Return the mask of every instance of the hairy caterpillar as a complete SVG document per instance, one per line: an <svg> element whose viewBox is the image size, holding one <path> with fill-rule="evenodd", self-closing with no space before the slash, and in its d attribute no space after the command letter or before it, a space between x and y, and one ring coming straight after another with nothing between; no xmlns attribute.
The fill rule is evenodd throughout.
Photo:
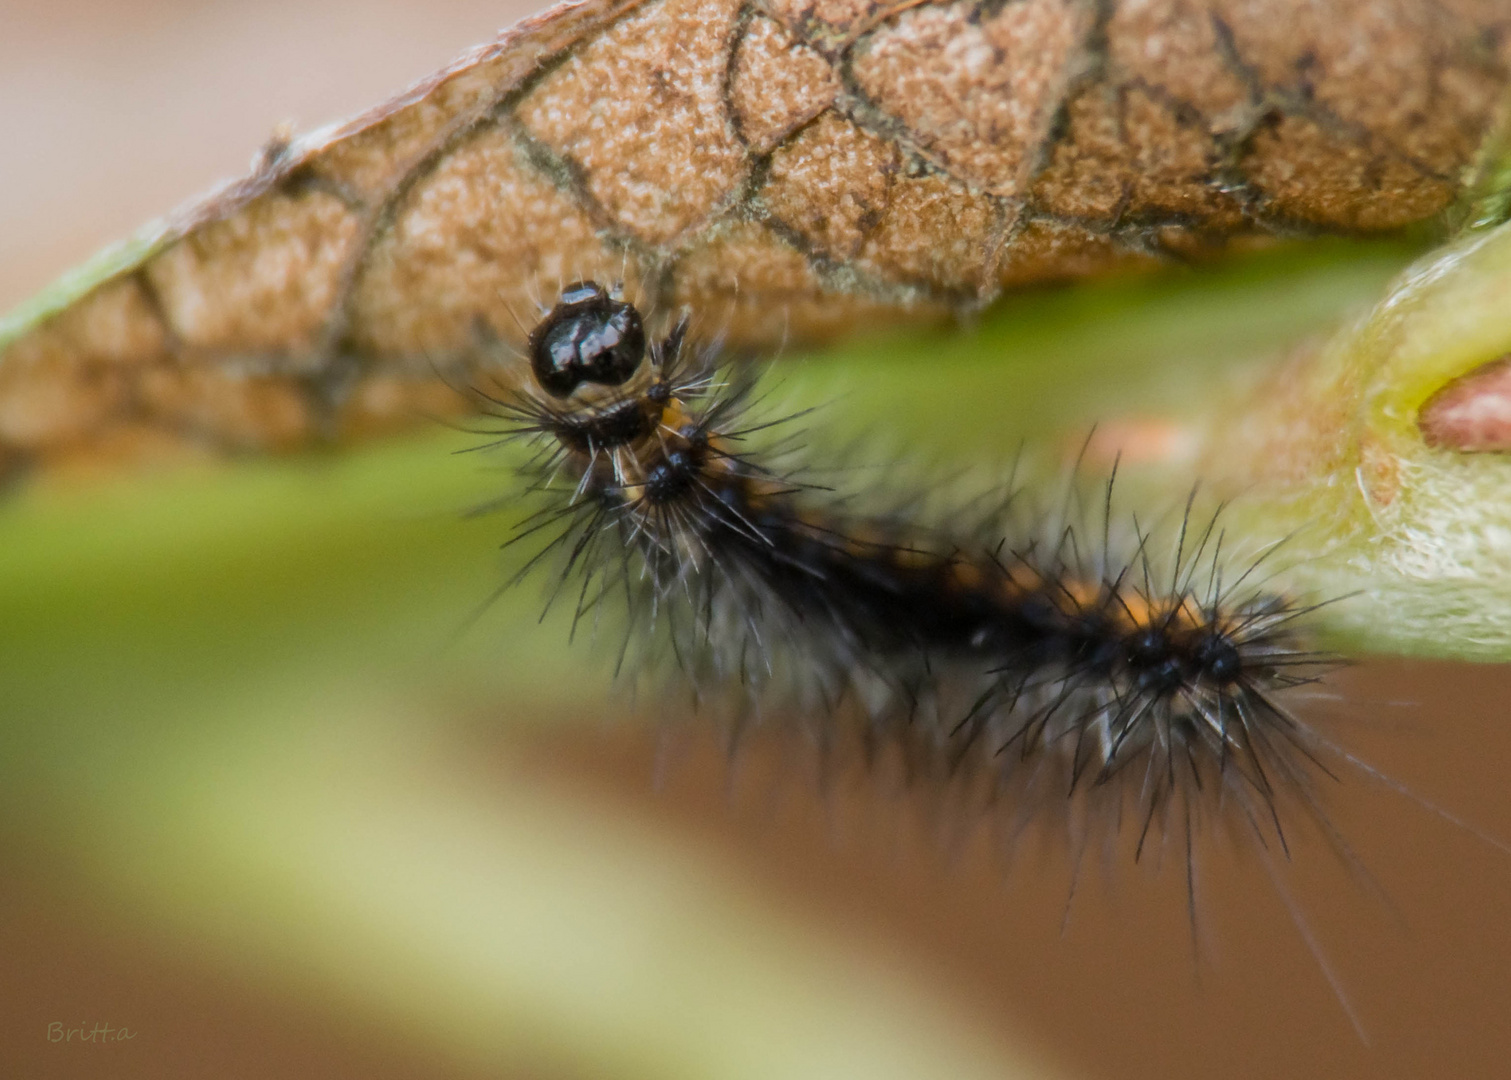
<svg viewBox="0 0 1511 1080"><path fill-rule="evenodd" d="M554 554L560 558L555 598L571 587L579 621L621 597L631 613L623 647L660 641L703 696L723 696L745 718L773 707L803 716L822 742L853 734L872 752L897 750L912 770L950 777L1019 808L1066 802L1066 794L1135 822L1140 850L1154 825L1176 814L1189 834L1202 813L1231 814L1285 844L1279 804L1297 793L1310 804L1322 747L1284 700L1330 667L1298 627L1311 608L1254 586L1252 570L1224 580L1223 538L1215 516L1197 525L1188 506L1171 555L1160 557L1138 527L1120 555L1107 483L1097 537L1064 521L1025 527L1012 521L1013 491L969 525L925 525L903 510L865 514L778 462L792 456L760 439L792 423L750 419L751 379L692 354L685 315L657 341L633 304L592 281L569 285L529 335L530 378L519 391L490 399L494 412L508 421L503 437L531 442L530 486L547 500L511 542L545 538L521 575Z"/></svg>
<svg viewBox="0 0 1511 1080"><path fill-rule="evenodd" d="M1159 533L1114 510L1111 478L1091 496L1075 483L1059 509L1044 510L1013 482L968 501L922 491L900 495L896 469L887 474L888 507L868 509L866 497L818 484L801 445L804 413L765 419L749 367L720 366L718 346L697 348L685 313L658 336L620 292L586 280L565 287L528 333L526 374L506 390L480 396L503 425L489 434L529 447L523 484L539 503L507 543L538 545L506 588L555 562L549 605L570 603L574 626L625 619L617 664L637 677L646 667L667 667L738 734L751 724L797 726L822 752L858 745L873 766L886 755L964 816L1014 837L1032 821L1063 825L1079 860L1089 840L1163 852L1172 838L1183 847L1189 912L1195 937L1195 837L1212 828L1251 840L1291 918L1362 1038L1363 1028L1273 859L1290 857L1292 824L1305 823L1335 849L1353 872L1369 876L1326 812L1324 784L1340 764L1373 779L1504 851L1506 847L1414 793L1331 740L1302 709L1338 659L1316 648L1307 626L1315 605L1266 585L1268 554L1233 554L1217 514L1198 514L1191 499L1173 527Z"/></svg>

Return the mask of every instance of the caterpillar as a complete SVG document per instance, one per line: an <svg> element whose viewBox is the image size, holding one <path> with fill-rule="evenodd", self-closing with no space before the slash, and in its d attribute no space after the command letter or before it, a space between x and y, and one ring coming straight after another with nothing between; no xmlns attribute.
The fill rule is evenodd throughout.
<svg viewBox="0 0 1511 1080"><path fill-rule="evenodd" d="M752 418L753 376L717 366L717 349L693 350L685 313L659 338L621 291L587 280L569 285L528 334L529 375L513 392L485 395L503 440L530 444L526 486L546 501L509 542L544 537L519 577L557 555L555 601L573 585L574 626L622 598L629 620L618 658L623 668L630 645L659 641L701 698L722 697L742 716L774 711L801 715L822 743L854 734L870 753L897 750L911 770L955 779L995 802L1107 809L1137 823L1136 856L1156 824L1178 814L1190 834L1195 813L1228 813L1285 844L1280 804L1294 794L1312 806L1323 746L1285 701L1323 676L1335 662L1310 644L1302 625L1313 607L1253 585L1255 564L1224 581L1223 537L1216 514L1198 526L1188 503L1170 556L1162 559L1138 527L1124 557L1115 555L1112 484L1105 484L1096 543L1058 514L1055 525L1026 529L1009 521L1019 493L1011 491L968 526L924 525L904 509L866 514L784 462L792 454L763 436L794 426L796 418Z"/></svg>
<svg viewBox="0 0 1511 1080"><path fill-rule="evenodd" d="M887 468L887 506L824 482L804 454L806 412L769 416L751 366L725 363L717 342L695 346L690 313L682 312L659 334L620 288L582 281L566 286L527 331L523 375L477 397L497 421L487 445L524 443L523 489L540 504L516 526L505 546L537 543L506 589L555 563L546 605L571 604L573 634L587 621L623 620L616 670L665 671L728 722L731 742L750 724L795 724L826 754L844 742L859 745L869 766L890 755L924 791L947 793L966 820L984 820L1013 841L1031 821L1058 823L1073 841L1077 870L1088 840L1130 844L1135 861L1173 836L1182 843L1193 945L1196 941L1195 836L1215 828L1255 841L1269 879L1361 1041L1366 1031L1274 861L1290 857L1292 824L1299 819L1314 828L1361 880L1371 877L1327 813L1325 784L1351 768L1507 854L1511 849L1347 751L1307 717L1341 659L1317 647L1309 619L1322 605L1271 587L1267 565L1278 544L1247 555L1229 551L1220 508L1198 515L1193 494L1164 538L1113 509L1117 467L1099 488L1072 482L1059 506L1044 509L1015 480L969 499L899 491L901 469Z"/></svg>

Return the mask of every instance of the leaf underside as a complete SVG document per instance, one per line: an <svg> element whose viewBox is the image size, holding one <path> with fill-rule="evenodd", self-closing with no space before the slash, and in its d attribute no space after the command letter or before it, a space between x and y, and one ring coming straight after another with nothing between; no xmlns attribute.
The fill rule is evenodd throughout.
<svg viewBox="0 0 1511 1080"><path fill-rule="evenodd" d="M937 3L658 0L568 3L522 23L394 100L348 123L268 144L254 173L148 230L0 324L0 450L13 468L88 462L105 468L175 457L284 450L389 431L467 407L449 387L501 358L562 280L621 276L645 305L694 309L702 332L754 350L976 309L1005 289L1208 255L1241 241L1301 234L1394 232L1436 218L1487 173L1482 156L1511 72L1511 13L1494 1L1355 3L1035 0Z"/></svg>

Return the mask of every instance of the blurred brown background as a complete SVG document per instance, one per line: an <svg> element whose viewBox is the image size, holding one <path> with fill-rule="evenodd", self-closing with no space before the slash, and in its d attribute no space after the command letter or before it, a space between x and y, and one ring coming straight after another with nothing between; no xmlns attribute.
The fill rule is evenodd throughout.
<svg viewBox="0 0 1511 1080"><path fill-rule="evenodd" d="M746 875L819 927L868 936L985 1030L1006 1029L1069 1075L1102 1078L1504 1076L1511 1057L1511 858L1379 784L1346 774L1337 809L1341 826L1378 882L1384 899L1313 844L1287 879L1371 1042L1360 1041L1257 859L1213 853L1200 868L1200 960L1194 961L1178 857L1161 871L1090 863L1065 921L1070 859L1024 855L1009 867L973 848L957 857L896 827L897 801L816 792L803 782L728 784L722 755L712 747L685 748L657 791L653 738L592 731L540 738L530 751L532 766L689 844L735 857ZM529 6L466 0L240 4L60 0L49 6L0 1L0 309L10 307L75 262L222 177L238 173L280 120L310 127L380 100L521 15ZM258 990L147 928L101 918L98 903L28 863L0 878L0 1075L23 1077L295 1076L463 1076L467 1068L388 1028ZM1349 744L1400 781L1496 836L1511 836L1511 729L1504 706L1511 683L1505 670L1422 663L1372 663L1348 672ZM151 1034L125 1047L62 1048L45 1043L44 1028L51 1020L117 1019Z"/></svg>

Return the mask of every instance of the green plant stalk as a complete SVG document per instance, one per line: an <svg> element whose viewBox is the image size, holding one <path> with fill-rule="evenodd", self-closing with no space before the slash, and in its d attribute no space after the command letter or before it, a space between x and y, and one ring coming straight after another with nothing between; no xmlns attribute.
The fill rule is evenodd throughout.
<svg viewBox="0 0 1511 1080"><path fill-rule="evenodd" d="M1106 472L1123 432L1159 431L1166 445L1153 453L1128 442L1120 466L1121 505L1137 508L1144 521L1177 511L1194 488L1227 505L1220 520L1234 571L1274 543L1282 545L1264 568L1280 588L1326 603L1312 621L1328 645L1350 654L1402 654L1502 663L1511 653L1511 455L1429 447L1417 423L1422 406L1447 384L1511 352L1511 224L1473 232L1403 269L1375 301L1326 335L1301 336L1362 297L1369 274L1388 265L1389 258L1302 262L1271 278L1265 261L1159 295L1139 294L1144 282L1064 294L1034 312L1022 300L979 331L922 355L901 353L878 362L853 353L827 386L859 383L846 398L856 416L906 429L912 443L937 449L1005 471L1016 442L1054 465L1072 459L1096 424L1106 436L1084 470L1090 480ZM1287 337L1293 345L1283 365L1272 361Z"/></svg>
<svg viewBox="0 0 1511 1080"><path fill-rule="evenodd" d="M1367 316L1263 379L1187 418L1201 471L1222 493L1236 496L1232 525L1251 537L1293 535L1286 557L1290 582L1320 597L1350 597L1319 614L1323 627L1350 651L1410 654L1467 660L1506 661L1511 655L1511 454L1429 447L1418 424L1422 408L1442 387L1511 352L1511 225L1473 234L1419 261L1401 275ZM1189 467L1155 470L1162 483L1179 484L1190 471Z"/></svg>

